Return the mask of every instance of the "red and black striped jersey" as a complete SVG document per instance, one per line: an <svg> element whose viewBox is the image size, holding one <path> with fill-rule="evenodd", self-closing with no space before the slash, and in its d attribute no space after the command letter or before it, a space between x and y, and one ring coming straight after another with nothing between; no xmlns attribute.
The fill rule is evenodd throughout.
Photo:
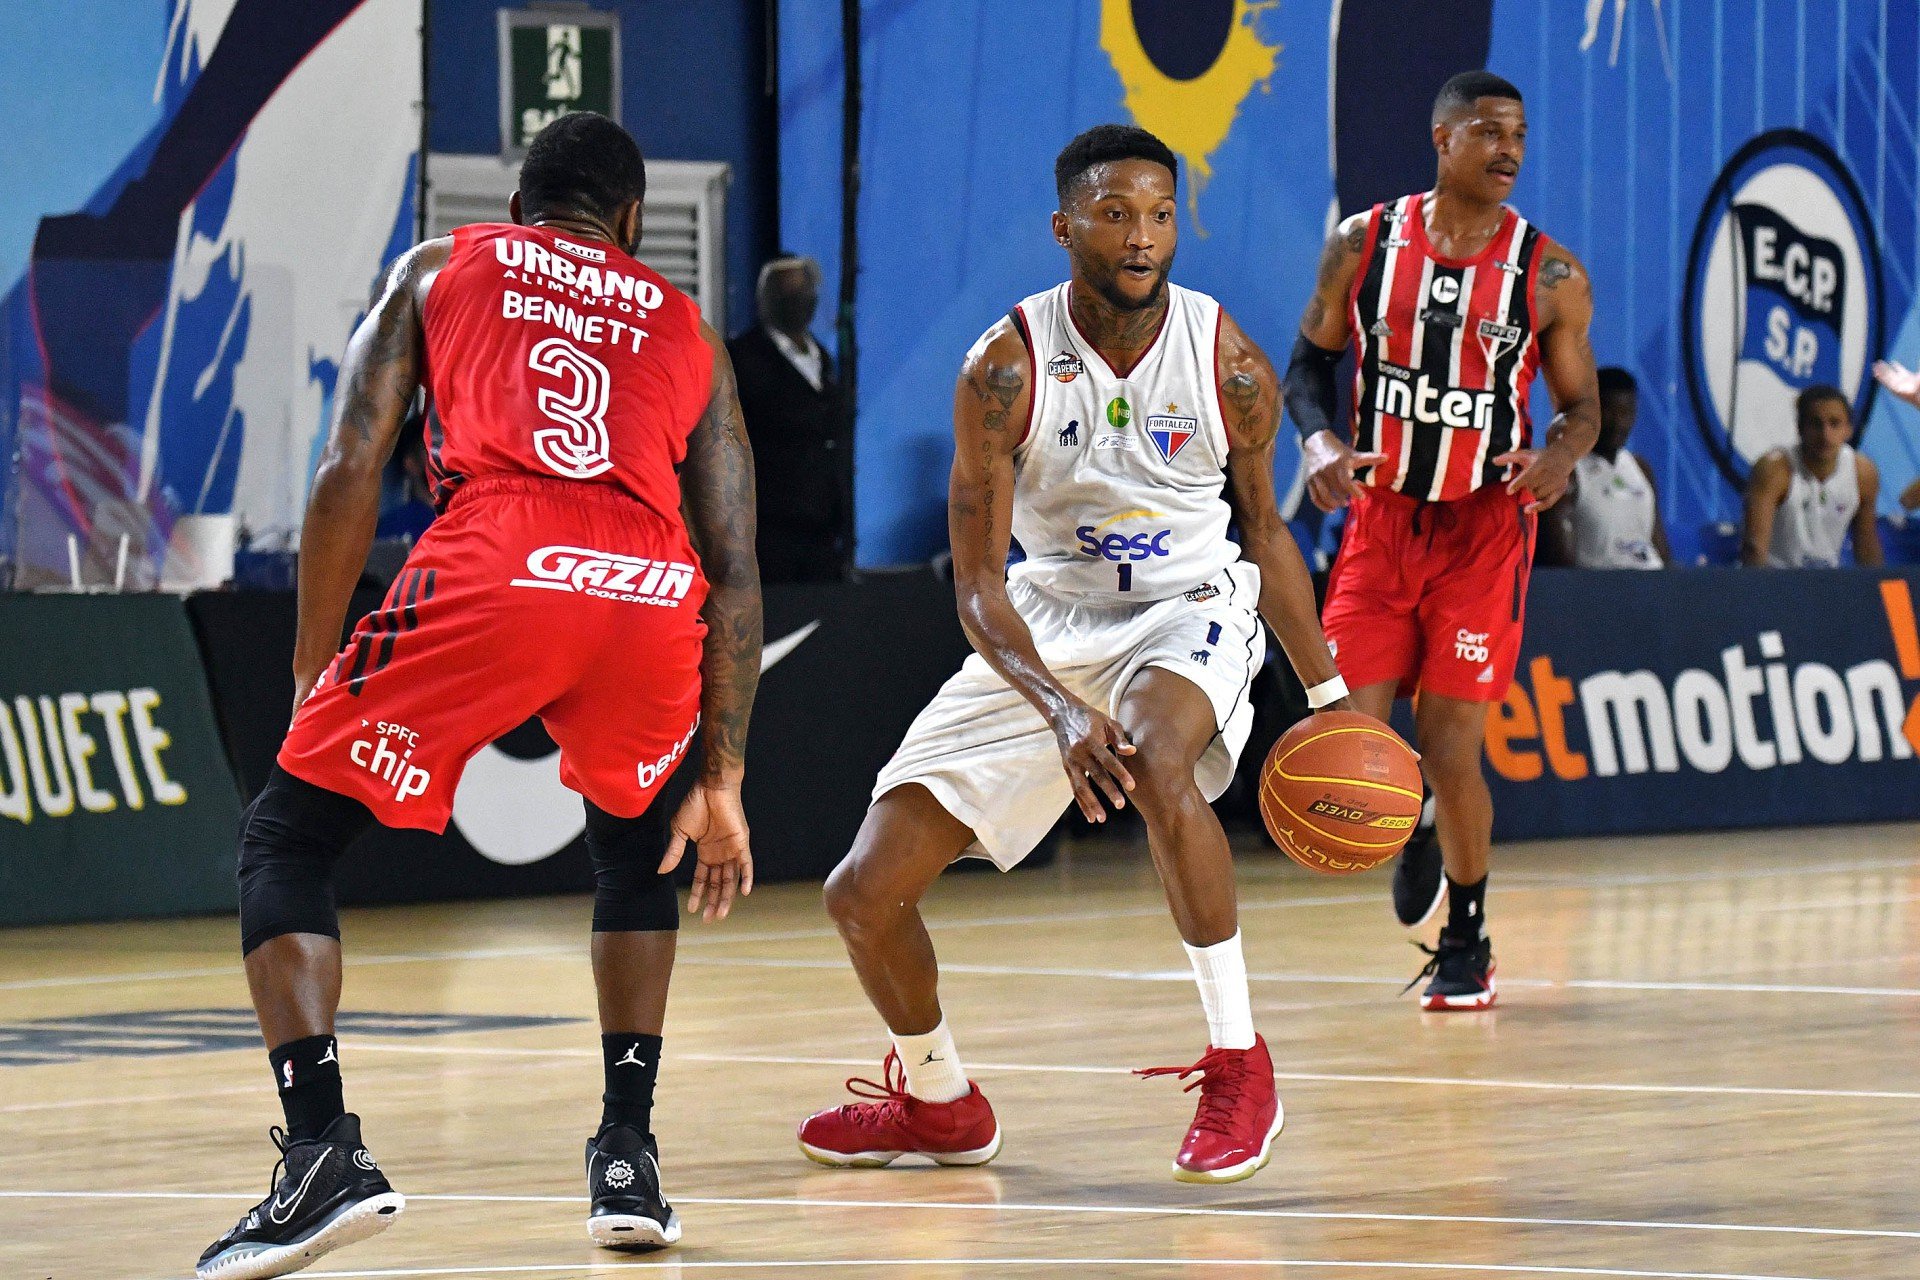
<svg viewBox="0 0 1920 1280"><path fill-rule="evenodd" d="M1353 404L1353 438L1356 451L1385 453L1389 461L1369 469L1359 482L1431 501L1456 500L1504 478L1491 459L1529 444L1528 388L1540 363L1533 293L1545 236L1511 208L1486 247L1470 259L1443 258L1426 239L1420 194L1373 207L1348 309L1356 356Z"/></svg>

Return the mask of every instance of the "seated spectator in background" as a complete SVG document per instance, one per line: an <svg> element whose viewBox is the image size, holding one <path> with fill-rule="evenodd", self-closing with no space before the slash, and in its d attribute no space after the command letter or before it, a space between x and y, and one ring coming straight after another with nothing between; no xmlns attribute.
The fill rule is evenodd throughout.
<svg viewBox="0 0 1920 1280"><path fill-rule="evenodd" d="M818 302L820 267L811 258L788 256L769 261L760 272L757 291L759 323L728 343L756 467L758 503L758 557L763 582L827 581L847 578L853 550L851 420L829 356L809 330Z"/></svg>
<svg viewBox="0 0 1920 1280"><path fill-rule="evenodd" d="M1844 541L1851 530L1857 564L1880 566L1884 559L1874 518L1880 480L1874 463L1851 447L1853 431L1848 400L1837 388L1817 384L1801 392L1796 401L1797 445L1768 452L1755 462L1746 487L1742 563L1754 567L1831 567L1839 564Z"/></svg>
<svg viewBox="0 0 1920 1280"><path fill-rule="evenodd" d="M1920 408L1920 374L1905 368L1897 362L1876 361L1872 372L1882 386L1897 398L1916 408ZM1898 500L1901 507L1908 512L1920 509L1920 478L1916 478L1901 493Z"/></svg>
<svg viewBox="0 0 1920 1280"><path fill-rule="evenodd" d="M1672 556L1659 510L1658 493L1650 473L1625 446L1637 418L1637 386L1631 374L1623 368L1605 367L1597 370L1602 412L1600 434L1594 450L1577 462L1563 499L1546 513L1541 525L1541 560L1542 564L1599 569L1657 569L1671 566Z"/></svg>

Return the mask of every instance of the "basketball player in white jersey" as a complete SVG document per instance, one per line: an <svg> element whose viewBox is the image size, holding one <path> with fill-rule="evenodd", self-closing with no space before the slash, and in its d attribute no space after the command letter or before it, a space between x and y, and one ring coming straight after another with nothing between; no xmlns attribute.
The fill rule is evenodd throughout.
<svg viewBox="0 0 1920 1280"><path fill-rule="evenodd" d="M1878 567L1885 562L1875 520L1880 478L1875 463L1850 445L1853 429L1848 398L1834 386L1817 385L1802 390L1795 402L1798 444L1768 452L1754 463L1745 491L1742 563L1754 567L1834 567L1840 564L1844 543L1851 533L1855 560L1859 565Z"/></svg>
<svg viewBox="0 0 1920 1280"><path fill-rule="evenodd" d="M994 1112L964 1072L938 998L935 954L917 906L928 885L959 856L986 856L1004 871L1022 860L1071 803L1095 823L1131 803L1143 813L1152 856L1200 987L1210 1046L1193 1066L1144 1072L1200 1076L1198 1114L1174 1162L1174 1177L1187 1182L1234 1182L1263 1168L1282 1119L1267 1048L1253 1028L1228 842L1208 802L1225 790L1252 719L1246 691L1265 649L1260 619L1272 626L1317 707L1345 707L1344 690L1318 622L1309 575L1275 505L1272 476L1279 384L1267 359L1212 298L1167 283L1176 245L1176 157L1160 140L1137 128L1105 124L1074 138L1057 159L1053 236L1069 253L1071 280L1021 302L967 353L956 392L950 528L960 618L976 652L916 720L880 779L853 849L829 880L825 897L865 989L893 1036L881 1081L848 1081L867 1101L818 1112L799 1127L802 1150L821 1164L879 1166L912 1152L946 1164L984 1164L1001 1148ZM1014 537L1025 559L1006 567Z"/></svg>
<svg viewBox="0 0 1920 1280"><path fill-rule="evenodd" d="M1359 710L1385 720L1397 697L1418 696L1413 718L1438 832L1416 833L1396 863L1392 897L1397 918L1415 928L1450 903L1421 1000L1424 1009L1471 1011L1491 1007L1497 995L1485 907L1493 812L1482 764L1486 716L1507 694L1519 654L1536 518L1560 498L1576 464L1592 447L1599 430L1598 388L1589 333L1593 304L1588 275L1571 254L1508 204L1526 151L1527 123L1519 89L1495 74L1476 70L1452 77L1438 93L1430 123L1438 167L1435 187L1347 217L1329 235L1286 378L1286 404L1302 434L1308 493L1323 510L1352 505L1322 617ZM1355 355L1352 445L1334 430L1335 368L1350 345ZM1535 373L1543 375L1556 413L1539 448L1534 447L1527 403Z"/></svg>
<svg viewBox="0 0 1920 1280"><path fill-rule="evenodd" d="M1658 491L1649 469L1625 446L1637 419L1637 384L1627 369L1605 366L1597 370L1602 424L1595 449L1577 462L1563 498L1541 522L1542 564L1597 569L1660 569L1673 563L1660 511Z"/></svg>

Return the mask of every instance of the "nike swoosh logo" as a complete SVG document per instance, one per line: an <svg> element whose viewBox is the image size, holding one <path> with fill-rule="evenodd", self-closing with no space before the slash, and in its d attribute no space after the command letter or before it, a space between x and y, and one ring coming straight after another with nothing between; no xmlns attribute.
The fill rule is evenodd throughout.
<svg viewBox="0 0 1920 1280"><path fill-rule="evenodd" d="M821 623L816 620L784 637L763 646L760 668L762 674L788 656L818 629Z"/></svg>
<svg viewBox="0 0 1920 1280"><path fill-rule="evenodd" d="M277 1225L284 1225L289 1219L302 1201L317 1173L332 1151L328 1150L322 1152L310 1168L291 1200L283 1204L277 1194L269 1210L269 1218Z"/></svg>

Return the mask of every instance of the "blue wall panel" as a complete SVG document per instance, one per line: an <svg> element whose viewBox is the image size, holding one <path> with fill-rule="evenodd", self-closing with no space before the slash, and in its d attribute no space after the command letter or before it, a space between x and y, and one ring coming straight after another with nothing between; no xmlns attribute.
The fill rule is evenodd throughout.
<svg viewBox="0 0 1920 1280"><path fill-rule="evenodd" d="M1132 120L1165 135L1185 157L1189 192L1176 278L1217 295L1270 354L1285 358L1331 209L1430 185L1434 165L1419 122L1444 76L1480 62L1516 81L1527 96L1532 140L1514 204L1587 262L1596 291L1595 347L1601 362L1628 365L1642 380L1642 425L1634 444L1654 464L1677 549L1690 557L1709 523L1737 518L1741 457L1722 467L1708 441L1725 439L1711 406L1704 427L1688 382L1683 316L1712 309L1689 291L1688 257L1710 188L1740 147L1769 130L1794 129L1833 153L1864 199L1858 220L1882 262L1879 281L1855 280L1885 316L1874 351L1920 365L1920 313L1915 313L1920 14L1904 0L1643 0L1600 6L1495 0L1412 6L1399 0L1344 0L1336 27L1331 4L1232 2L1232 38L1204 75L1180 81L1158 73L1126 35L1155 25L1186 38L1215 6L1119 0L871 0L864 5L858 501L862 564L920 560L941 546L952 381L963 351L1013 301L1064 276L1066 262L1047 234L1053 154L1076 130L1106 119ZM839 0L781 0L782 234L787 243L832 265L838 252ZM1920 415L1871 395L1858 361L1842 383L1870 413L1862 442L1885 476L1883 504L1920 470ZM1772 399L1745 390L1737 436L1775 429L1791 382ZM1818 199L1777 209L1811 235L1824 234ZM1283 491L1293 478L1298 453L1284 440L1277 463ZM1223 138L1195 125L1206 117L1229 119Z"/></svg>
<svg viewBox="0 0 1920 1280"><path fill-rule="evenodd" d="M728 197L728 320L736 330L752 321L753 282L761 261L776 249L770 241L776 186L773 175L775 139L765 101L765 6L762 0L594 0L593 9L618 13L621 17L623 120L650 158L725 161L733 167ZM493 0L431 0L430 139L433 151L478 154L499 153L497 13L505 6Z"/></svg>

